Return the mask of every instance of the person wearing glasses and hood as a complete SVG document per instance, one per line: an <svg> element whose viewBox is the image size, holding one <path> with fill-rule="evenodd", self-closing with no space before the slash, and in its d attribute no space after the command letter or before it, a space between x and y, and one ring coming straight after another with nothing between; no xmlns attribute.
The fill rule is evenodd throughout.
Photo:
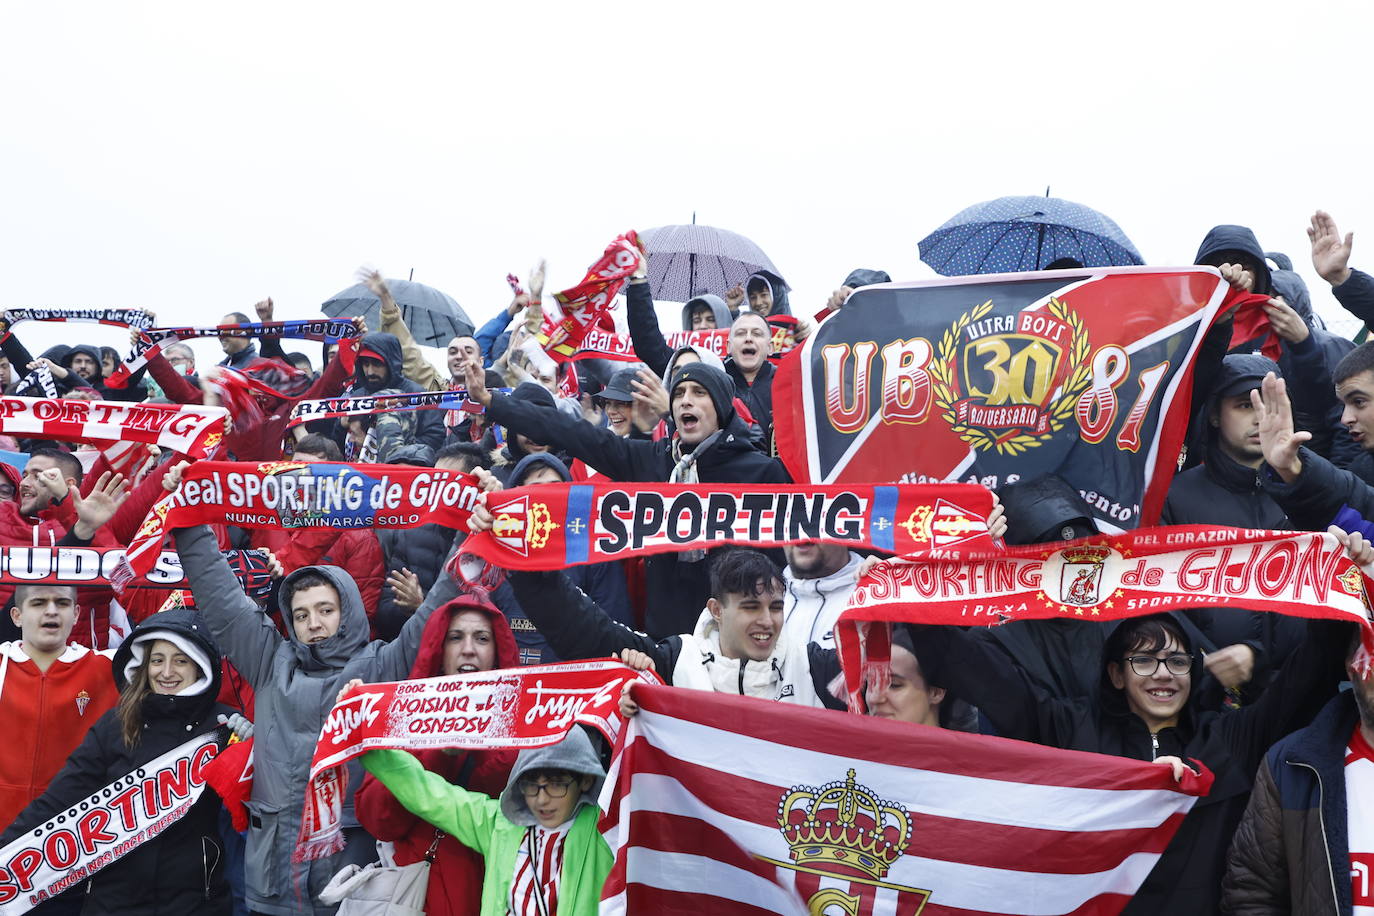
<svg viewBox="0 0 1374 916"><path fill-rule="evenodd" d="M391 791L407 809L485 857L486 867L481 900L480 916L593 916L597 911L601 890L613 864L612 853L596 827L601 814L596 802L606 775L588 734L575 725L559 743L520 752L499 800L452 784L440 774L427 771L415 756L398 750L373 750L361 757L364 768ZM360 682L354 681L338 694L340 699Z"/></svg>
<svg viewBox="0 0 1374 916"><path fill-rule="evenodd" d="M913 626L912 641L925 678L976 706L999 734L1011 734L1043 745L1171 764L1178 775L1185 760L1201 761L1216 777L1209 795L1198 800L1125 910L1125 914L1216 914L1229 841L1244 813L1257 768L1271 744L1309 722L1338 689L1350 626L1339 621L1313 620L1306 640L1289 658L1267 691L1253 704L1226 714L1200 709L1195 688L1204 674L1203 661L1185 627L1169 613L1122 620L1105 640L1099 668L1099 689L1094 697L1054 696L986 643L955 627ZM1338 534L1358 563L1374 559L1374 551L1360 536Z"/></svg>
<svg viewBox="0 0 1374 916"><path fill-rule="evenodd" d="M200 613L183 608L156 613L137 627L114 655L113 675L120 692L117 704L96 721L45 792L25 809L0 838L1 847L192 738L213 733L222 749L230 733L218 720L234 711L217 702L221 676L221 656ZM220 800L208 789L173 825L93 875L82 914L229 914L232 907L219 828Z"/></svg>

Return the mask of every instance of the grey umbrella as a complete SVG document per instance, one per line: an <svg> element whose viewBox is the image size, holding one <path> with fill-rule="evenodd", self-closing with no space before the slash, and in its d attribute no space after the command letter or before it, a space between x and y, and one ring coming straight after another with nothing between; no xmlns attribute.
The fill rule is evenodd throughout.
<svg viewBox="0 0 1374 916"><path fill-rule="evenodd" d="M402 312L403 319L418 344L444 348L454 336L472 335L475 326L458 303L448 295L431 287L407 280L387 279L386 283ZM365 317L370 329L380 328L380 299L360 282L337 294L322 304L322 312L331 317Z"/></svg>
<svg viewBox="0 0 1374 916"><path fill-rule="evenodd" d="M649 279L653 297L657 300L684 302L703 293L723 294L732 287L745 281L749 275L765 268L776 275L778 271L766 254L752 240L731 231L694 223L689 225L672 225L655 227L639 232L649 262Z"/></svg>

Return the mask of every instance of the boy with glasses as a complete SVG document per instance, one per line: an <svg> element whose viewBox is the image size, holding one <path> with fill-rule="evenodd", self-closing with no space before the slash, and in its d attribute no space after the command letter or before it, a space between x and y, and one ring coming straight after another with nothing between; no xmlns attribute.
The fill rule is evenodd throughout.
<svg viewBox="0 0 1374 916"><path fill-rule="evenodd" d="M486 861L480 916L591 916L596 913L601 890L612 864L611 852L596 827L601 813L596 802L606 775L587 733L575 726L560 743L520 752L500 800L450 784L442 775L427 771L412 754L393 750L372 750L362 757L363 766L388 788L407 809L482 854Z"/></svg>

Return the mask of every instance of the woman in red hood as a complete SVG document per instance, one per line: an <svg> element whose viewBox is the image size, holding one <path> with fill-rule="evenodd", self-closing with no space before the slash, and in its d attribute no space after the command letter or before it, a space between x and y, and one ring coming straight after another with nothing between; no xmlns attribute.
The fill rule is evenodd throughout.
<svg viewBox="0 0 1374 916"><path fill-rule="evenodd" d="M355 812L362 827L378 840L395 842L395 862L401 866L422 860L431 847L437 845L430 874L425 911L430 916L469 914L480 911L484 857L405 809L382 783L368 774L355 798ZM505 617L490 604L474 596L464 594L437 610L427 623L410 677L414 679L519 666L518 647ZM452 783L496 797L502 793L517 755L516 750L464 751L452 749L437 749L414 752L426 769L440 774Z"/></svg>

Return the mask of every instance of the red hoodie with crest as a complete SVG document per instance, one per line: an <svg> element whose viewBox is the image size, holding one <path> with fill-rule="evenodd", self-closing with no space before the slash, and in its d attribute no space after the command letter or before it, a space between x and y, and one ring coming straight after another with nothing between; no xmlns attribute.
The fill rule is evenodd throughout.
<svg viewBox="0 0 1374 916"><path fill-rule="evenodd" d="M369 773L355 797L355 812L361 825L377 840L395 842L395 860L398 866L420 862L436 837L437 829L403 807L383 784ZM445 834L439 844L430 874L425 911L430 916L470 914L479 912L484 872L484 857ZM495 642L497 668L519 668L519 650L509 625L498 609L474 596L462 595L437 610L427 622L410 676L414 679L441 676L446 634L454 614L473 609L486 615L491 625ZM448 753L442 749L413 752L427 770L438 773L451 782L497 798L504 789L518 752L513 749Z"/></svg>

